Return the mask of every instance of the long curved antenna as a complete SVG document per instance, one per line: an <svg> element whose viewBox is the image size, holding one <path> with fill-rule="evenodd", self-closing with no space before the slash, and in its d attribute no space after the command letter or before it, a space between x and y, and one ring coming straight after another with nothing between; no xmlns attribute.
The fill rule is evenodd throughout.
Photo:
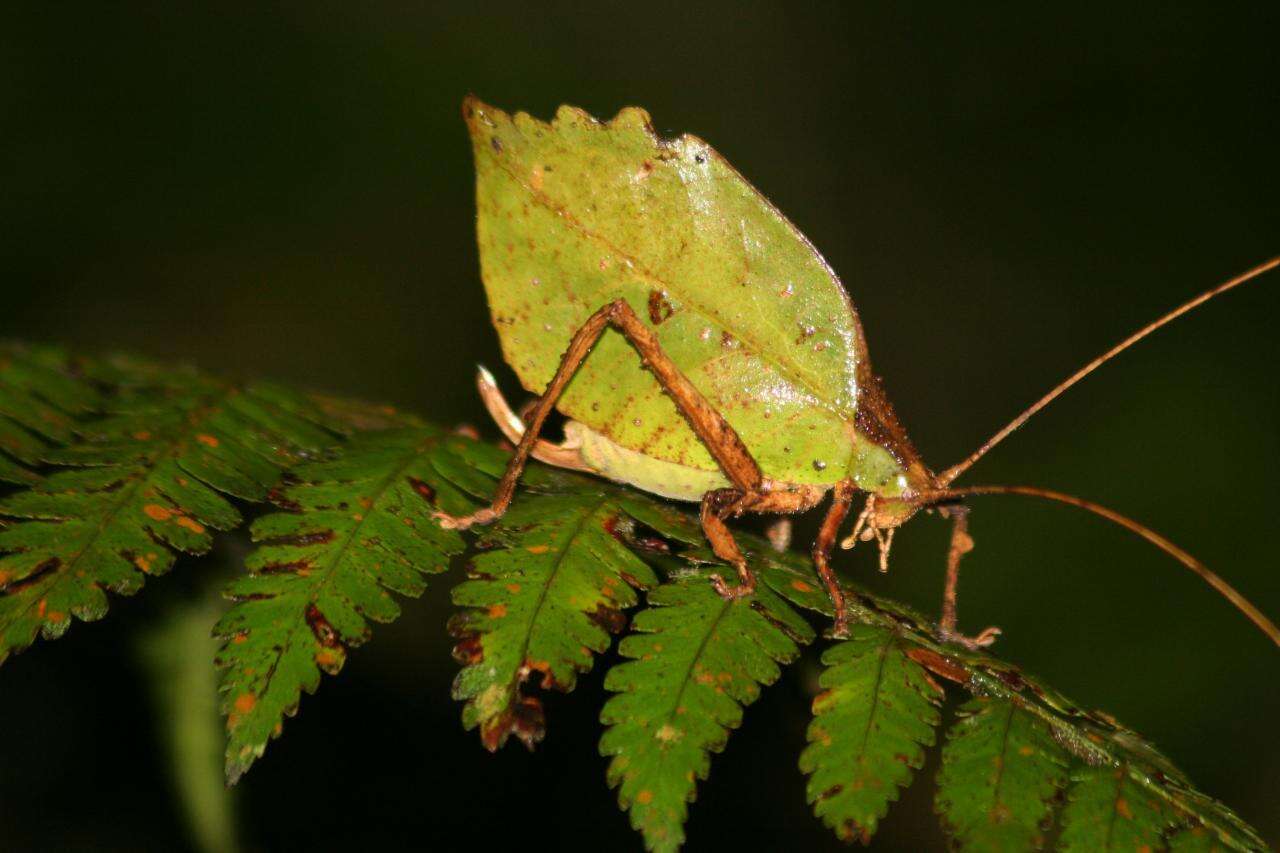
<svg viewBox="0 0 1280 853"><path fill-rule="evenodd" d="M1004 494L1028 495L1071 505L1095 514L1137 534L1177 560L1200 577L1230 602L1268 636L1276 645L1280 647L1280 629L1255 606L1230 585L1193 556L1153 530L1109 508L1075 496L1039 487L993 485L931 491L921 495L922 500L930 502L950 500L979 495Z"/></svg>
<svg viewBox="0 0 1280 853"><path fill-rule="evenodd" d="M1072 386L1114 357L1158 329L1213 298L1280 266L1280 257L1276 257L1208 290L1140 329L1088 363L1042 397L985 442L966 459L938 474L936 481L940 486L946 487L967 470L990 450L1019 428L1028 420Z"/></svg>

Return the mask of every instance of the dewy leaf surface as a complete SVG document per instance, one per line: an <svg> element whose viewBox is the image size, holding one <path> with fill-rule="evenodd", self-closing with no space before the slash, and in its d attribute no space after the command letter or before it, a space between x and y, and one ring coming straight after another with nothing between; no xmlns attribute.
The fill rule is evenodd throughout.
<svg viewBox="0 0 1280 853"><path fill-rule="evenodd" d="M800 769L809 776L807 792L816 814L844 840L868 842L892 803L924 762L924 748L932 745L939 718L940 689L906 653L901 635L894 631L866 625L854 625L849 639L828 649L822 656L827 668L819 678L823 691L813 702L814 718L807 731L808 745L800 757Z"/></svg>
<svg viewBox="0 0 1280 853"><path fill-rule="evenodd" d="M74 616L87 621L101 618L107 610L106 590L129 595L141 587L145 576L165 573L175 561L174 551L203 554L212 545L211 531L237 527L242 517L223 495L262 500L287 465L334 442L332 434L281 407L285 398L301 406L297 395L229 384L191 372L147 371L146 389L115 396L106 416L77 428L85 437L77 444L42 451L41 459L64 467L28 489L0 500L0 515L19 520L0 534L0 620L0 660L30 644L38 632L50 639L63 634Z"/></svg>
<svg viewBox="0 0 1280 853"><path fill-rule="evenodd" d="M228 716L227 775L234 782L264 750L269 739L280 732L284 716L295 712L302 691L315 692L322 671L333 675L341 669L349 648L367 640L370 620L389 623L400 611L389 592L416 597L427 586L424 575L444 571L451 556L463 551L463 540L457 532L443 529L431 516L436 509L457 514L472 510L476 503L440 469L447 465L463 468L453 456L467 453L484 459L501 458L496 451L428 427L356 435L335 459L299 466L293 473L296 480L277 500L290 511L265 516L254 523L251 535L261 545L246 561L251 574L233 584L228 593L237 602L214 630L224 641L217 663L222 667L222 711Z"/></svg>
<svg viewBox="0 0 1280 853"><path fill-rule="evenodd" d="M1042 849L1045 841L1044 831L1050 820L1052 801L1066 780L1067 755L1053 739L1046 724L1009 701L978 697L965 704L943 750L936 805L948 829L963 848L978 851L1018 851Z"/></svg>
<svg viewBox="0 0 1280 853"><path fill-rule="evenodd" d="M624 519L625 492L598 482L578 480L581 489L565 494L527 495L483 539L484 552L476 558L469 579L453 590L453 601L468 609L451 621L451 631L460 638L454 655L466 665L454 682L454 698L467 701L462 715L467 729L478 726L485 746L494 751L513 733L530 746L542 738L545 728L540 699L523 694L522 687L534 672L539 674L541 687L572 691L578 673L590 670L593 654L607 650L611 635L626 627L625 611L637 603L634 588L645 589L658 584L653 571L619 541L615 532Z"/></svg>
<svg viewBox="0 0 1280 853"><path fill-rule="evenodd" d="M549 124L469 99L464 107L475 151L479 242L484 282L506 359L529 391L542 392L571 336L596 309L621 297L652 325L665 351L738 431L767 475L784 481L829 483L847 469L852 446L847 434L867 372L865 345L857 317L838 279L809 242L712 148L697 138L658 139L644 110L628 107L606 124L567 106ZM560 410L624 446L665 460L715 472L715 463L622 336L609 331L599 343L558 404Z"/></svg>
<svg viewBox="0 0 1280 853"><path fill-rule="evenodd" d="M601 754L612 757L607 772L609 784L618 788L619 804L630 811L632 825L641 831L649 850L676 850L683 841L687 806L695 797L696 780L708 777L711 753L723 749L730 731L741 723L743 706L756 700L762 684L772 684L780 674L778 663L790 662L800 654L798 644L812 641L812 629L788 605L765 587L752 599L723 600L713 589L706 572L686 572L648 594L648 607L633 618L633 632L619 645L622 656L631 660L613 667L606 677L605 688L617 693L604 706L600 719L609 727L600 741Z"/></svg>

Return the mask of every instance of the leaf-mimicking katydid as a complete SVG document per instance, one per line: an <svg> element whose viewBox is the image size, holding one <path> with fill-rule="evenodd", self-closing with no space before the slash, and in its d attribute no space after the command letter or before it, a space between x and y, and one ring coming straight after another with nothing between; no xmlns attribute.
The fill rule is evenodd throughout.
<svg viewBox="0 0 1280 853"><path fill-rule="evenodd" d="M726 598L753 594L755 579L726 522L747 513L787 515L812 509L832 494L811 555L834 603L836 637L847 632L846 606L828 559L858 495L866 498L841 545L876 540L884 568L896 529L922 509L934 509L953 524L939 631L944 638L974 647L992 643L999 631L991 627L971 638L957 632L955 603L960 559L974 545L968 534L966 497L985 494L1024 494L1071 504L1111 520L1150 540L1206 580L1280 645L1280 629L1208 568L1163 537L1107 508L1051 490L1019 486L952 487L953 482L989 450L1072 385L1130 345L1200 304L1280 265L1275 258L1213 288L1144 327L1062 382L958 464L936 473L919 458L871 369L865 338L853 304L831 268L797 229L718 154L695 136L660 140L643 110L628 107L607 123L565 106L549 124L519 113L513 116L470 97L463 104L477 169L478 240L484 285L505 358L527 390L540 396L524 421L507 407L492 378L482 369L478 383L488 408L516 449L491 505L463 519L441 515L441 523L458 528L491 521L505 513L529 456L562 467L591 472L672 499L700 501L702 526L715 553L738 571L735 584L716 576L715 587ZM559 445L538 437L553 407L569 418Z"/></svg>

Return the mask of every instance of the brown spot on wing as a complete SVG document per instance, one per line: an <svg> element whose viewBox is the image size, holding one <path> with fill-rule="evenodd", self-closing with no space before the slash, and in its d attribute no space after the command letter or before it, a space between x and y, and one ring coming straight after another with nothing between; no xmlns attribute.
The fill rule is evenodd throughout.
<svg viewBox="0 0 1280 853"><path fill-rule="evenodd" d="M649 292L648 303L648 313L651 323L656 326L673 316L674 308L668 300L665 292L654 289Z"/></svg>

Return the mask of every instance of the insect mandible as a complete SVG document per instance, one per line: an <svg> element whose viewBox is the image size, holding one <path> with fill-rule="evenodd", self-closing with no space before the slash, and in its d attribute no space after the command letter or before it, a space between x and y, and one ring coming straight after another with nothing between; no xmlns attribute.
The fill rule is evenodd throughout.
<svg viewBox="0 0 1280 853"><path fill-rule="evenodd" d="M933 509L952 522L939 632L943 639L973 647L989 645L1000 632L990 627L970 638L957 631L956 595L961 557L972 548L965 498L986 494L1022 494L1076 505L1141 535L1209 582L1280 646L1280 629L1215 573L1164 537L1110 509L1070 495L1030 486L952 487L955 480L991 449L1071 386L1138 340L1212 298L1280 265L1277 257L1218 285L1145 326L1068 377L959 463L936 473L923 463L899 422L870 364L865 337L850 297L830 267L803 235L712 148L693 135L661 140L642 109L627 107L606 123L564 106L550 123L504 112L468 96L462 110L472 138L477 176L477 226L482 276L505 359L537 401L523 420L508 407L491 376L481 368L478 384L489 411L516 448L491 504L466 517L439 516L442 525L459 528L492 522L506 512L528 458L616 480L667 498L700 502L702 528L715 554L737 571L736 584L715 575L715 588L725 598L752 595L756 580L726 521L745 514L794 515L832 498L812 548L813 563L833 602L835 637L847 633L848 610L829 558L858 495L866 497L842 546L875 540L885 569L896 529L922 509ZM564 442L554 444L538 436L553 407L567 417Z"/></svg>

